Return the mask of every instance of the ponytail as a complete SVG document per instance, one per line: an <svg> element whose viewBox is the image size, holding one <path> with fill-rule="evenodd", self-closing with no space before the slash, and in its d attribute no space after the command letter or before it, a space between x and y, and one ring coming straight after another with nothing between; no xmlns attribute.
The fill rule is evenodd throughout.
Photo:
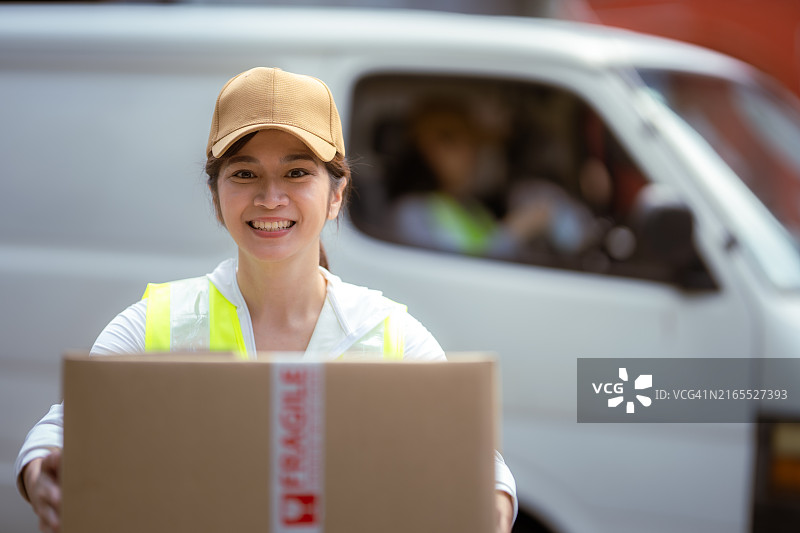
<svg viewBox="0 0 800 533"><path fill-rule="evenodd" d="M321 240L320 239L319 248L319 265L327 270L329 269L328 258Z"/></svg>
<svg viewBox="0 0 800 533"><path fill-rule="evenodd" d="M343 199L340 214L346 207L352 188L351 175L351 171L349 163L341 153L337 152L332 160L324 163L330 179L331 190L336 190L344 187L342 194ZM327 255L320 239L320 252L319 265L330 271Z"/></svg>

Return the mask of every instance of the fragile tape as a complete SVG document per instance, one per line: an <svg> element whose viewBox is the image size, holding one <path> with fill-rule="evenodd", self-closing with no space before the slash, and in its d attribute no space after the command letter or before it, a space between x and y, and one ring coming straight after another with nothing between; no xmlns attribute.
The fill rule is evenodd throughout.
<svg viewBox="0 0 800 533"><path fill-rule="evenodd" d="M296 362L277 362L272 377L272 432L274 444L271 448L271 486L272 492L271 533L321 533L323 529L324 493L324 369L322 363Z"/></svg>

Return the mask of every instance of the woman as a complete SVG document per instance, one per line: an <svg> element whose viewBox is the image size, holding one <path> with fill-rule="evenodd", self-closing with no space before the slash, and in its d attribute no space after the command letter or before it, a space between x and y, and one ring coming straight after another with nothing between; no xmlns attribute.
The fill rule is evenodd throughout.
<svg viewBox="0 0 800 533"><path fill-rule="evenodd" d="M283 351L326 352L332 359L351 352L375 353L387 358L419 360L444 359L444 352L428 331L401 306L366 288L349 285L327 271L319 234L327 220L336 219L345 202L350 182L338 112L328 87L317 79L269 68L254 68L231 79L222 89L216 103L207 150L208 184L219 221L238 245L238 257L223 262L210 274L200 278L149 286L144 298L121 313L102 331L91 351L95 354L174 350L232 350L251 357L258 351ZM41 531L59 530L59 471L63 407L57 404L30 432L20 452L16 468L19 489L39 517ZM496 459L498 531L509 531L516 509L514 480L499 454Z"/></svg>

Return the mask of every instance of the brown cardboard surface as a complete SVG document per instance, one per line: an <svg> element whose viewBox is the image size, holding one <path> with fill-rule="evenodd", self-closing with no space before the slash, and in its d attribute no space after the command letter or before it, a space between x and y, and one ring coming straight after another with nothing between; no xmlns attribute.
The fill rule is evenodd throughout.
<svg viewBox="0 0 800 533"><path fill-rule="evenodd" d="M270 532L271 375L275 362L238 362L194 356L100 357L69 356L64 362L65 442L62 470L64 533L135 532ZM494 363L486 357L446 363L324 362L324 532L488 532L493 528L493 465L495 398Z"/></svg>

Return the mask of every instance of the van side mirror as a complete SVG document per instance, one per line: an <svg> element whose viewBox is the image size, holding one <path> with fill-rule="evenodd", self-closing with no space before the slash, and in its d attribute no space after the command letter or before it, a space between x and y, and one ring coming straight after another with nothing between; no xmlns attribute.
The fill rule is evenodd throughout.
<svg viewBox="0 0 800 533"><path fill-rule="evenodd" d="M651 184L641 190L637 197L631 215L631 226L637 236L638 249L644 258L662 263L677 272L691 263L696 256L693 242L694 220L692 212L686 204L665 185Z"/></svg>

